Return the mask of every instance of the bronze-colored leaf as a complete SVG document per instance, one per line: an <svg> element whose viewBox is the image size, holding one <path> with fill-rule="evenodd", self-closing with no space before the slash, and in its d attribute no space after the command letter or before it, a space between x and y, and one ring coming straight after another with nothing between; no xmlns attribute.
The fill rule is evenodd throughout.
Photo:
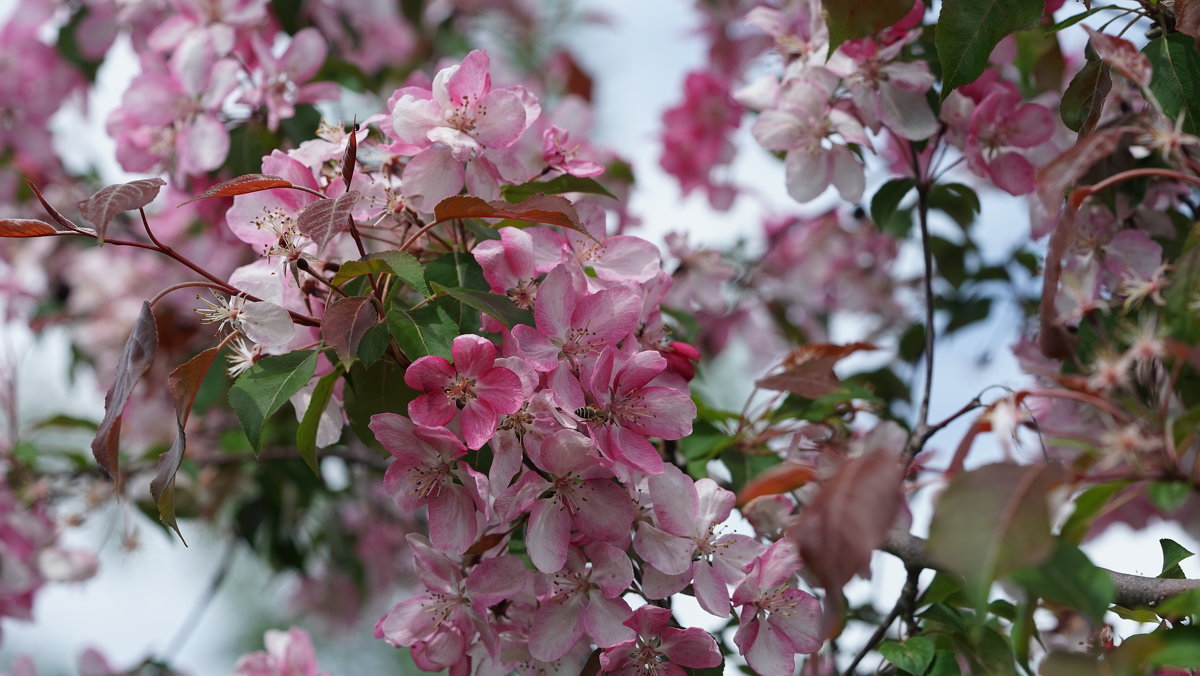
<svg viewBox="0 0 1200 676"><path fill-rule="evenodd" d="M37 219L0 219L0 237L11 238L37 237L49 235L59 232L52 225Z"/></svg>
<svg viewBox="0 0 1200 676"><path fill-rule="evenodd" d="M55 222L65 228L78 231L83 230L72 222L63 215L45 199L37 185L25 177L24 181L34 194L43 207Z"/></svg>
<svg viewBox="0 0 1200 676"><path fill-rule="evenodd" d="M841 382L834 373L833 367L836 362L852 353L863 350L875 350L875 346L868 343L858 342L847 345L817 343L806 345L792 352L783 360L781 372L759 380L756 385L762 388L789 392L812 399L834 393L841 389Z"/></svg>
<svg viewBox="0 0 1200 676"><path fill-rule="evenodd" d="M186 440L185 427L198 391L203 380L219 351L216 346L202 352L187 362L175 368L168 377L168 387L175 409L177 420L176 437L170 449L160 456L155 475L150 484L150 489L159 511L159 515L164 524L172 528L186 545L175 516L174 492L175 478L186 450Z"/></svg>
<svg viewBox="0 0 1200 676"><path fill-rule="evenodd" d="M584 227L574 206L569 200L557 195L547 195L538 193L517 204L511 204L503 200L488 202L480 198L471 196L453 196L440 201L433 211L438 222L461 218L511 219L555 225L571 229L591 237Z"/></svg>
<svg viewBox="0 0 1200 676"><path fill-rule="evenodd" d="M797 523L787 530L787 535L795 541L805 565L828 592L822 633L827 637L841 622L841 604L833 601L842 587L857 573L869 565L872 552L884 542L899 513L902 500L901 484L904 473L904 466L897 452L881 449L847 461L829 478L822 483L819 491L811 503L804 508Z"/></svg>
<svg viewBox="0 0 1200 676"><path fill-rule="evenodd" d="M1179 32L1189 36L1196 40L1200 48L1200 0L1175 0L1173 7L1175 18L1175 29Z"/></svg>
<svg viewBox="0 0 1200 676"><path fill-rule="evenodd" d="M331 238L348 229L351 211L362 194L355 190L351 190L334 199L320 199L306 206L297 217L296 226L298 230L316 243L320 252Z"/></svg>
<svg viewBox="0 0 1200 676"><path fill-rule="evenodd" d="M217 184L211 187L203 193L179 205L183 206L199 200L220 197L230 197L278 188L296 188L296 186L286 179L274 175L256 174L246 174Z"/></svg>
<svg viewBox="0 0 1200 676"><path fill-rule="evenodd" d="M765 470L748 481L737 494L737 505L742 506L759 497L787 493L805 485L816 477L816 472L814 468L791 461L784 461Z"/></svg>
<svg viewBox="0 0 1200 676"><path fill-rule="evenodd" d="M348 366L353 362L360 342L369 329L379 323L380 317L370 298L359 296L340 299L331 305L326 311L322 320L321 331L323 339L332 347L342 362Z"/></svg>
<svg viewBox="0 0 1200 676"><path fill-rule="evenodd" d="M148 302L144 302L141 312L127 341L118 363L114 380L105 397L105 413L91 446L95 457L100 467L119 484L118 461L120 418L137 381L150 366L157 348L157 330L154 317Z"/></svg>
<svg viewBox="0 0 1200 676"><path fill-rule="evenodd" d="M348 140L346 149L342 158L342 177L345 188L349 191L354 172L357 154L357 138L359 126L356 120L351 129Z"/></svg>
<svg viewBox="0 0 1200 676"><path fill-rule="evenodd" d="M141 179L125 183L106 186L86 200L80 202L78 206L85 219L95 225L99 242L103 241L108 224L117 213L130 210L141 209L154 200L166 182L160 178Z"/></svg>

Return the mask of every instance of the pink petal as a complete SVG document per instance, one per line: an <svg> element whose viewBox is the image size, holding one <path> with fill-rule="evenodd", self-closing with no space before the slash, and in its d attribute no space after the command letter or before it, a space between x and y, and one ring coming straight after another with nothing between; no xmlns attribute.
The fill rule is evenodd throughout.
<svg viewBox="0 0 1200 676"><path fill-rule="evenodd" d="M432 427L439 427L449 424L457 412L456 405L440 390L416 397L409 403L408 412L413 421L421 425Z"/></svg>
<svg viewBox="0 0 1200 676"><path fill-rule="evenodd" d="M538 500L533 507L526 533L527 551L535 566L544 573L556 573L566 564L571 522L569 514L552 500Z"/></svg>
<svg viewBox="0 0 1200 676"><path fill-rule="evenodd" d="M404 383L414 389L425 392L436 392L441 393L444 388L455 380L457 373L455 369L445 358L434 355L429 355L416 359L404 373Z"/></svg>
<svg viewBox="0 0 1200 676"><path fill-rule="evenodd" d="M462 411L461 424L464 441L469 449L478 450L491 439L495 433L499 423L497 414L479 400L475 399L468 402Z"/></svg>
<svg viewBox="0 0 1200 676"><path fill-rule="evenodd" d="M819 196L830 184L832 170L831 159L824 150L810 151L798 149L789 151L785 158L785 170L786 184L789 195L799 202L807 202Z"/></svg>
<svg viewBox="0 0 1200 676"><path fill-rule="evenodd" d="M478 528L474 503L464 487L444 486L442 490L430 500L428 509L430 540L437 549L452 555L462 554L474 543Z"/></svg>
<svg viewBox="0 0 1200 676"><path fill-rule="evenodd" d="M1036 187L1033 165L1026 159L1015 152L1006 152L991 160L987 165L988 174L997 186L1013 195L1021 195L1031 193Z"/></svg>
<svg viewBox="0 0 1200 676"><path fill-rule="evenodd" d="M521 136L527 127L526 110L522 102L513 92L506 90L493 90L481 99L473 135L485 148L505 148L514 144Z"/></svg>
<svg viewBox="0 0 1200 676"><path fill-rule="evenodd" d="M654 507L654 514L658 524L666 532L682 537L689 537L707 528L714 521L698 519L699 501L695 482L676 467L668 464L659 474L649 477L648 486Z"/></svg>
<svg viewBox="0 0 1200 676"><path fill-rule="evenodd" d="M594 593L589 596L590 602L582 612L584 629L599 647L604 648L636 637L632 629L623 624L631 613L628 603L622 598L604 598Z"/></svg>
<svg viewBox="0 0 1200 676"><path fill-rule="evenodd" d="M535 616L529 634L529 652L535 658L544 662L551 662L564 656L579 640L583 634L583 625L581 618L583 600L577 596L572 596L564 602L551 602L543 604Z"/></svg>
<svg viewBox="0 0 1200 676"><path fill-rule="evenodd" d="M489 70L490 66L490 60L488 54L481 50L474 50L466 56L458 67L449 78L446 84L446 90L450 104L455 106L477 102L482 99L491 87Z"/></svg>
<svg viewBox="0 0 1200 676"><path fill-rule="evenodd" d="M402 175L402 190L414 207L424 211L431 211L436 204L447 197L457 194L464 186L464 167L462 163L453 159L448 149L435 147L424 150L410 160Z"/></svg>
<svg viewBox="0 0 1200 676"><path fill-rule="evenodd" d="M280 60L284 68L294 82L299 83L307 82L318 72L325 61L328 51L326 43L319 30L313 27L309 27L296 32Z"/></svg>
<svg viewBox="0 0 1200 676"><path fill-rule="evenodd" d="M669 575L682 575L692 567L692 560L697 548L693 541L667 533L650 524L641 522L634 539L634 548L638 555L660 571Z"/></svg>

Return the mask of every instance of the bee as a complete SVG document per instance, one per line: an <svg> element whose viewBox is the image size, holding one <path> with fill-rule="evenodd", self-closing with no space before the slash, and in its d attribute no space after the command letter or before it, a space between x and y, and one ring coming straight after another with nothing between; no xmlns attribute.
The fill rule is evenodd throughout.
<svg viewBox="0 0 1200 676"><path fill-rule="evenodd" d="M574 414L585 421L591 421L601 423L608 421L608 414L602 409L591 406L586 406L575 409Z"/></svg>

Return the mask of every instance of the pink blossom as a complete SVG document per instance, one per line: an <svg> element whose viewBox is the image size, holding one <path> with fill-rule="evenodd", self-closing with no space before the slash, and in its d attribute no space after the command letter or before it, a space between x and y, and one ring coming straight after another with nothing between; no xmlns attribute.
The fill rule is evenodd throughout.
<svg viewBox="0 0 1200 676"><path fill-rule="evenodd" d="M470 192L489 199L498 194L498 183L510 168L509 159L502 154L485 155L485 151L497 151L513 146L540 113L540 106L530 93L519 87L492 89L489 71L490 61L486 52L474 50L460 64L440 70L429 88L414 86L404 87L393 96L394 104L391 111L391 129L397 140L421 150L406 166L403 177L405 194L420 208L429 209L440 200L459 192L465 181Z"/></svg>
<svg viewBox="0 0 1200 676"><path fill-rule="evenodd" d="M676 177L685 196L697 188L705 189L714 208L729 208L735 193L733 186L718 183L712 179L713 168L731 162L735 153L735 148L729 136L739 128L743 110L730 96L730 82L722 75L704 70L688 73L684 83L684 99L679 105L664 112L662 122L663 150L660 162L664 170Z"/></svg>
<svg viewBox="0 0 1200 676"><path fill-rule="evenodd" d="M496 365L496 346L481 336L467 334L456 337L452 344L453 365L442 357L433 355L418 358L405 372L404 381L410 387L427 393L409 403L409 413L415 423L431 427L445 426L462 410L462 433L469 449L479 449L493 436L499 424L498 416L515 412L523 402L520 378L512 370Z"/></svg>
<svg viewBox="0 0 1200 676"><path fill-rule="evenodd" d="M713 615L727 618L730 608L729 586L737 584L744 578L743 567L762 552L763 546L748 536L737 534L717 535L716 529L730 516L736 497L707 478L694 482L673 465L665 465L662 473L648 478L649 494L653 504L654 523L640 522L633 542L635 551L653 567L644 570L643 589L650 598L664 598L681 590L691 582L699 606Z"/></svg>
<svg viewBox="0 0 1200 676"><path fill-rule="evenodd" d="M376 623L375 634L394 646L413 647L413 658L422 669L434 671L450 668L452 673L468 673L455 670L469 667L468 646L477 642L483 642L492 658L498 658L499 638L495 623L488 616L489 607L519 595L527 584L528 572L519 559L508 555L484 559L466 571L463 563L452 559L419 535L409 535L409 544L417 562L416 571L426 589L397 605Z"/></svg>
<svg viewBox="0 0 1200 676"><path fill-rule="evenodd" d="M844 200L855 202L862 198L865 185L863 166L846 144L855 143L870 148L871 144L861 123L853 115L829 102L838 80L830 71L816 66L800 71L794 63L778 93L776 103L762 112L752 127L752 134L765 149L785 152L786 183L790 195L799 202L807 202L817 197L832 184Z"/></svg>
<svg viewBox="0 0 1200 676"><path fill-rule="evenodd" d="M759 673L770 674L791 673L794 669L794 655L815 652L823 644L820 633L821 609L817 598L790 585L800 564L795 548L789 539L780 539L745 567L747 576L734 592L731 602L742 607L734 641L750 666Z"/></svg>
<svg viewBox="0 0 1200 676"><path fill-rule="evenodd" d="M328 82L308 83L326 61L327 47L324 39L316 28L309 27L297 32L292 38L282 55L276 57L260 35L254 34L252 44L257 63L252 73L256 85L244 95L244 101L257 108L266 108L269 131L276 131L281 120L294 117L296 105L339 98L340 89L336 83Z"/></svg>
<svg viewBox="0 0 1200 676"><path fill-rule="evenodd" d="M613 479L612 473L599 466L592 442L581 434L564 428L544 439L536 453L531 458L544 474L528 471L496 503L506 502L504 513L511 522L520 512L528 511L530 516L526 536L526 546L533 564L544 573L558 572L566 562L573 531L577 531L595 540L616 543L627 539L636 511L632 498Z"/></svg>
<svg viewBox="0 0 1200 676"><path fill-rule="evenodd" d="M303 629L294 626L286 632L275 630L268 630L264 636L265 652L258 652L245 655L238 659L234 667L234 676L328 676L327 672L318 673L316 657L309 635Z"/></svg>
<svg viewBox="0 0 1200 676"><path fill-rule="evenodd" d="M648 384L667 368L667 360L656 351L642 351L628 357L620 356L613 348L606 348L594 363L585 367L578 381L559 370L553 380L563 401L574 408L588 413L583 422L607 459L624 467L650 474L657 474L663 470L662 458L658 451L645 437L652 436L664 439L678 439L690 434L697 407L686 392L671 387L653 386Z"/></svg>
<svg viewBox="0 0 1200 676"><path fill-rule="evenodd" d="M512 335L522 356L540 371L552 371L564 360L571 363L594 357L606 346L615 344L631 332L637 320L640 303L633 291L625 287L616 287L589 294L582 291L582 275L573 274L567 265L559 265L547 275L539 287L534 312L536 328L520 324L513 328Z"/></svg>
<svg viewBox="0 0 1200 676"><path fill-rule="evenodd" d="M921 140L933 136L939 125L924 95L936 81L925 62L901 62L895 60L906 43L901 42L851 58L844 46L830 60L826 67L843 78L845 85L849 88L858 112L867 126L877 132L882 124L898 135L909 140Z"/></svg>
<svg viewBox="0 0 1200 676"><path fill-rule="evenodd" d="M723 658L713 637L702 629L696 628L679 629L670 626L671 610L646 604L638 609L623 623L638 634L635 638L614 645L601 652L600 659L603 672L618 672L622 674L663 674L669 676L686 676L683 666L696 669L715 667L723 663Z"/></svg>
<svg viewBox="0 0 1200 676"><path fill-rule="evenodd" d="M586 546L583 551L574 548L569 554L567 563L561 570L546 578L542 604L536 612L529 636L529 649L532 656L542 661L553 661L566 654L585 633L602 649L634 637L633 631L622 623L631 615L630 607L621 597L633 580L633 568L628 556L619 548L597 541Z"/></svg>
<svg viewBox="0 0 1200 676"><path fill-rule="evenodd" d="M126 171L147 172L163 167L170 169L176 178L211 171L224 164L230 144L229 134L218 115L224 100L237 86L239 66L233 59L217 57L210 44L198 41L188 50L176 51L167 64L151 53L143 53L142 64L143 71L126 90L121 106L111 113L106 123L107 132L117 141L117 159Z"/></svg>
<svg viewBox="0 0 1200 676"><path fill-rule="evenodd" d="M381 413L372 416L370 427L376 438L394 457L385 474L384 486L401 510L409 511L428 504L430 534L434 544L438 549L454 554L463 553L475 540L479 529L477 509L482 508L482 499L475 478L471 476L465 463L454 461L466 453L466 447L447 429L416 426L407 418L393 413Z"/></svg>
<svg viewBox="0 0 1200 676"><path fill-rule="evenodd" d="M942 117L963 139L963 149L969 166L975 173L990 178L997 186L1013 195L1027 194L1035 189L1034 166L1025 156L1026 150L1047 142L1054 133L1053 113L1041 104L1022 103L1020 94L1011 84L999 82L987 71L980 81L951 93L943 107Z"/></svg>

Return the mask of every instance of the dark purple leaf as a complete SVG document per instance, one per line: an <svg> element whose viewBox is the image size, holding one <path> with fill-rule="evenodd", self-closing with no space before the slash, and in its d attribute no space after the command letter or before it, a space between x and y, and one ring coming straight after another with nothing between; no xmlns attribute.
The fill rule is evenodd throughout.
<svg viewBox="0 0 1200 676"><path fill-rule="evenodd" d="M319 250L323 249L331 238L348 229L352 209L362 194L357 191L351 190L334 199L323 199L315 201L304 208L296 219L297 229L317 244Z"/></svg>
<svg viewBox="0 0 1200 676"><path fill-rule="evenodd" d="M174 498L175 476L179 468L186 449L185 427L199 387L219 351L215 346L202 352L173 370L168 379L168 388L175 408L177 420L177 431L175 441L169 450L160 457L155 476L150 483L151 493L158 507L161 520L175 531L183 542L183 537L176 522Z"/></svg>
<svg viewBox="0 0 1200 676"><path fill-rule="evenodd" d="M794 351L785 358L781 372L759 380L756 385L762 388L790 392L804 397L813 399L836 392L841 389L841 383L833 371L833 367L836 362L854 352L862 350L875 350L874 345L859 342L846 345L817 343L806 345Z"/></svg>
<svg viewBox="0 0 1200 676"><path fill-rule="evenodd" d="M80 202L78 206L85 219L95 225L99 241L103 241L109 222L118 213L142 208L154 200L166 182L160 178L141 179L121 184L110 185L97 192L90 198Z"/></svg>
<svg viewBox="0 0 1200 676"><path fill-rule="evenodd" d="M78 226L65 217L46 200L37 186L26 177L24 180L26 184L31 190L47 212L55 222L68 229L75 230L82 230Z"/></svg>
<svg viewBox="0 0 1200 676"><path fill-rule="evenodd" d="M380 322L380 317L370 298L359 296L340 299L331 305L326 311L322 320L321 333L323 338L334 350L343 364L349 365L355 357L359 344L366 332Z"/></svg>
<svg viewBox="0 0 1200 676"><path fill-rule="evenodd" d="M157 330L154 317L148 302L144 302L141 312L127 341L118 363L113 383L105 397L105 414L92 443L92 451L100 467L119 484L118 461L120 418L137 381L145 372L153 361L158 341Z"/></svg>

